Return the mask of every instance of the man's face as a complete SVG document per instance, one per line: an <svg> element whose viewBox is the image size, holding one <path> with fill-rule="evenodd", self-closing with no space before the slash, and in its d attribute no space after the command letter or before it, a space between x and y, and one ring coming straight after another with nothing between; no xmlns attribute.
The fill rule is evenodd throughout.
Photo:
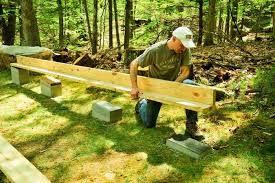
<svg viewBox="0 0 275 183"><path fill-rule="evenodd" d="M181 53L185 51L186 49L186 48L181 42L179 39L175 38L174 43L174 51L177 53Z"/></svg>

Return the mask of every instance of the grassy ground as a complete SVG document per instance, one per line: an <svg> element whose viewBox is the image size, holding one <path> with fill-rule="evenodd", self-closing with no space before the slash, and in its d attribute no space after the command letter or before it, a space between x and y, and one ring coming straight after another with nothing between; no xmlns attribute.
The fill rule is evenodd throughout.
<svg viewBox="0 0 275 183"><path fill-rule="evenodd" d="M0 71L0 133L45 175L54 183L72 182L117 182L128 183L165 182L169 183L190 182L275 182L275 160L275 144L274 133L275 127L274 120L268 118L263 111L254 107L253 101L225 101L219 105L217 110L200 115L199 124L202 128L209 144L215 149L200 160L194 160L184 155L172 151L166 147L165 141L174 131L179 132L185 129L185 116L182 109L172 106L164 105L160 114L157 129L146 129L136 122L133 111L135 102L130 99L128 95L90 87L86 85L68 81L63 81L63 96L51 99L40 94L39 81L39 76L32 76L32 82L21 87L11 83L10 71ZM117 123L109 124L92 118L91 107L96 100L105 100L123 107L123 119ZM5 175L0 175L0 182L7 182Z"/></svg>

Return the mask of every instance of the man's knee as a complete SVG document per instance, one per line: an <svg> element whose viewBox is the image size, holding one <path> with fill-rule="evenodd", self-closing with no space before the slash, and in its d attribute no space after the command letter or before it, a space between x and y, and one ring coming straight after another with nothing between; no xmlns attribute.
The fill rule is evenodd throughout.
<svg viewBox="0 0 275 183"><path fill-rule="evenodd" d="M149 124L148 124L143 125L147 128L155 128L156 126L157 125Z"/></svg>
<svg viewBox="0 0 275 183"><path fill-rule="evenodd" d="M185 81L184 79L182 83L192 85L199 85L192 80L190 79L185 79Z"/></svg>
<svg viewBox="0 0 275 183"><path fill-rule="evenodd" d="M148 121L144 121L144 126L147 128L155 128L156 126L156 121L150 120L146 120Z"/></svg>

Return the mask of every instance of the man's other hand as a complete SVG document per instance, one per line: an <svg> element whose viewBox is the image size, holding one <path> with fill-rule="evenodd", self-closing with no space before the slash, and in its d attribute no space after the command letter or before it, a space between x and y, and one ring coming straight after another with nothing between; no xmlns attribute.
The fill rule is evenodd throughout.
<svg viewBox="0 0 275 183"><path fill-rule="evenodd" d="M138 88L132 88L131 91L131 95L132 99L138 99L139 95L139 91Z"/></svg>

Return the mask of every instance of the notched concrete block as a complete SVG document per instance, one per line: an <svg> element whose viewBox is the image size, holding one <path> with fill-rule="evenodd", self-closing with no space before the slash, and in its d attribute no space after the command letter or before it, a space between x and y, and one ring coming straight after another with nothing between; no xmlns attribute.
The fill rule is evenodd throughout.
<svg viewBox="0 0 275 183"><path fill-rule="evenodd" d="M30 71L19 68L11 67L11 70L12 82L18 85L20 85L25 84L29 82L29 72Z"/></svg>
<svg viewBox="0 0 275 183"><path fill-rule="evenodd" d="M179 141L175 140L172 138L171 138L166 141L166 145L172 149L176 150L185 154L193 158L198 159L204 155L209 149L210 151L210 146L209 146L206 144L200 142L191 138L189 138L183 141Z"/></svg>
<svg viewBox="0 0 275 183"><path fill-rule="evenodd" d="M94 103L92 107L92 116L100 120L102 120L108 122L114 122L118 121L122 119L122 110L120 106L117 106L105 101L98 101Z"/></svg>
<svg viewBox="0 0 275 183"><path fill-rule="evenodd" d="M62 95L62 88L61 81L55 78L48 76L41 78L40 82L41 88L41 92L42 94L47 96L50 97L56 97Z"/></svg>

